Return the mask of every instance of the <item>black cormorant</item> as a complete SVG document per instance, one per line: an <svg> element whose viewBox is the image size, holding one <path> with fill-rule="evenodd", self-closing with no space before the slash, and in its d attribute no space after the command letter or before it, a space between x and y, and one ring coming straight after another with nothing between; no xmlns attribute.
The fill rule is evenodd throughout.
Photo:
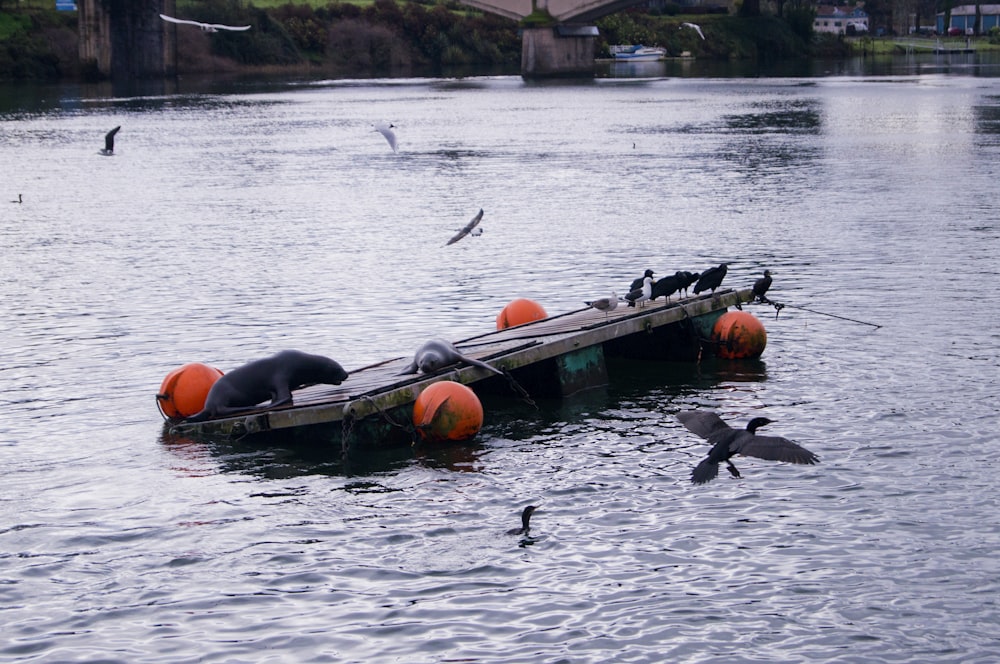
<svg viewBox="0 0 1000 664"><path fill-rule="evenodd" d="M521 516L522 525L521 528L515 528L507 531L507 535L527 535L531 526L529 524L531 516L537 508L533 505L529 505L523 509Z"/></svg>
<svg viewBox="0 0 1000 664"><path fill-rule="evenodd" d="M706 483L717 476L720 462L726 462L730 473L735 477L742 477L730 460L732 456L739 454L763 459L810 465L818 462L818 456L795 443L783 437L757 435L755 430L773 421L764 417L753 418L747 425L745 430L735 429L726 424L719 416L712 412L689 411L678 413L677 417L687 429L708 441L712 446L708 456L694 468L691 478L694 484Z"/></svg>
<svg viewBox="0 0 1000 664"><path fill-rule="evenodd" d="M121 128L121 126L116 126L105 135L105 148L99 152L104 155L112 155L114 152L114 138L115 136Z"/></svg>
<svg viewBox="0 0 1000 664"><path fill-rule="evenodd" d="M701 275L694 287L694 293L698 294L703 291L710 290L714 294L715 289L718 288L726 275L728 268L725 262L716 267L710 268L701 273Z"/></svg>
<svg viewBox="0 0 1000 664"><path fill-rule="evenodd" d="M769 270L765 270L762 278L756 280L753 285L752 289L753 297L760 302L766 302L768 301L765 295L772 283L772 274Z"/></svg>

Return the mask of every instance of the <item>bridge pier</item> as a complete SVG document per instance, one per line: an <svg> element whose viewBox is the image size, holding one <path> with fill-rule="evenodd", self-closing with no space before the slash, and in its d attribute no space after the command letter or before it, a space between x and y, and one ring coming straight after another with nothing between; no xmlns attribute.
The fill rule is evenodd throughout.
<svg viewBox="0 0 1000 664"><path fill-rule="evenodd" d="M524 27L522 31L522 52L521 73L524 78L594 77L594 59L595 39L598 33L596 27L586 26L557 25L541 27Z"/></svg>
<svg viewBox="0 0 1000 664"><path fill-rule="evenodd" d="M159 78L175 74L176 48L173 32L165 29L165 23L158 17L160 13L174 15L175 0L77 0L80 41L79 46L80 60L94 75L119 80Z"/></svg>

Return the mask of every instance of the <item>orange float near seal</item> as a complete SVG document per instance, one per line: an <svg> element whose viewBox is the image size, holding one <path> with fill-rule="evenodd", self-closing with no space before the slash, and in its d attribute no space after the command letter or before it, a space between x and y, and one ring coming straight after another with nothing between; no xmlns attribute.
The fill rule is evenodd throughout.
<svg viewBox="0 0 1000 664"><path fill-rule="evenodd" d="M511 327L546 318L547 314L543 307L538 303L528 299L520 298L512 301L501 311L496 320L496 324L498 331Z"/></svg>
<svg viewBox="0 0 1000 664"><path fill-rule="evenodd" d="M465 440L475 435L481 428L484 415L481 403L473 390L459 383L448 381L442 381L433 384L424 389L415 401L413 409L413 423L421 438L426 441L439 442L452 442Z"/></svg>
<svg viewBox="0 0 1000 664"><path fill-rule="evenodd" d="M713 327L712 340L717 343L716 350L716 356L725 359L747 359L760 357L766 347L767 335L764 326L756 317L749 313L741 311L726 312L718 319Z"/></svg>
<svg viewBox="0 0 1000 664"><path fill-rule="evenodd" d="M215 381L222 376L223 372L213 367L200 363L189 363L171 372L166 376L156 397L158 406L166 417L173 419L186 418L199 412L203 409L208 393Z"/></svg>

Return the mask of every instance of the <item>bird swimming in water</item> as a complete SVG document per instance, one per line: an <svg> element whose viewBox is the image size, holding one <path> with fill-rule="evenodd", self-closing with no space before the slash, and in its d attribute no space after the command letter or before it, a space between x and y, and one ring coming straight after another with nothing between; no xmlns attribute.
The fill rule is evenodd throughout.
<svg viewBox="0 0 1000 664"><path fill-rule="evenodd" d="M636 279L631 282L628 292L642 289L644 278L652 278L655 273L650 269L646 269L643 276Z"/></svg>
<svg viewBox="0 0 1000 664"><path fill-rule="evenodd" d="M506 534L511 535L526 535L529 533L530 525L530 518L537 508L533 505L529 505L523 509L521 516L522 526L519 528L515 528L508 530Z"/></svg>
<svg viewBox="0 0 1000 664"><path fill-rule="evenodd" d="M717 477L719 464L724 461L733 477L740 478L740 474L730 459L737 454L770 460L812 465L819 461L818 456L799 445L783 437L756 435L757 429L774 421L761 416L751 419L744 430L731 428L716 413L696 411L679 412L677 418L687 429L708 441L712 446L708 456L694 468L691 479L694 484L704 484Z"/></svg>
<svg viewBox="0 0 1000 664"><path fill-rule="evenodd" d="M159 14L160 18L165 21L177 24L190 24L198 27L204 32L218 32L218 30L243 31L250 29L251 25L243 26L231 26L219 24L209 24L191 20L179 19L168 16L163 14Z"/></svg>
<svg viewBox="0 0 1000 664"><path fill-rule="evenodd" d="M765 270L762 278L756 280L753 285L752 292L754 299L761 302L769 302L765 296L772 283L772 274L769 270Z"/></svg>
<svg viewBox="0 0 1000 664"><path fill-rule="evenodd" d="M694 293L698 294L703 291L709 290L713 293L720 285L726 275L728 268L726 263L721 263L719 266L708 269L702 272L693 289Z"/></svg>
<svg viewBox="0 0 1000 664"><path fill-rule="evenodd" d="M638 304L641 305L651 298L652 290L652 278L648 276L645 276L641 288L630 291L625 297L629 307L634 307Z"/></svg>
<svg viewBox="0 0 1000 664"><path fill-rule="evenodd" d="M374 125L375 130L379 132L384 136L394 153L397 153L397 139L394 131L391 131L396 127L392 124L383 122L379 122Z"/></svg>
<svg viewBox="0 0 1000 664"><path fill-rule="evenodd" d="M584 302L585 305L605 313L606 319L609 312L615 310L619 301L616 292L612 292L612 294L608 297L601 298L591 301Z"/></svg>
<svg viewBox="0 0 1000 664"><path fill-rule="evenodd" d="M19 204L23 203L23 201L22 194L18 193L18 198L19 199L10 201L11 203L15 203Z"/></svg>
<svg viewBox="0 0 1000 664"><path fill-rule="evenodd" d="M105 135L105 148L99 151L100 154L107 156L113 155L114 151L114 138L121 128L121 126L116 126Z"/></svg>

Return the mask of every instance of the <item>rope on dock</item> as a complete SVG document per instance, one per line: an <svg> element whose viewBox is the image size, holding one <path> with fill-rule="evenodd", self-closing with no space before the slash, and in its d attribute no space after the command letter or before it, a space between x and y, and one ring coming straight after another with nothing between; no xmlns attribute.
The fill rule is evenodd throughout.
<svg viewBox="0 0 1000 664"><path fill-rule="evenodd" d="M530 396L526 389L517 382L509 371L503 369L503 374L512 390L526 403L536 410L540 410L538 406Z"/></svg>
<svg viewBox="0 0 1000 664"><path fill-rule="evenodd" d="M776 320L782 308L788 307L851 322L871 326L877 329L881 328L881 325L820 311L804 307L776 302L762 296L757 302L767 304L771 304L776 309Z"/></svg>
<svg viewBox="0 0 1000 664"><path fill-rule="evenodd" d="M350 448L350 438L356 421L362 418L357 418L352 403L344 407L343 411L341 437L341 452L342 458L346 458ZM417 429L410 423L399 423L392 418L385 409L381 408L375 400L369 395L362 395L359 399L368 403L374 411L380 415L390 426L407 432L414 443L417 439Z"/></svg>

